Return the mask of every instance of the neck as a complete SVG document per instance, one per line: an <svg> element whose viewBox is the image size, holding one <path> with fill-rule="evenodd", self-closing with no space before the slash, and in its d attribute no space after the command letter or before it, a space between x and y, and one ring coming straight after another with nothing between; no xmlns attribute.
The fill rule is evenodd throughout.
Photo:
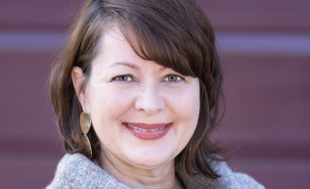
<svg viewBox="0 0 310 189"><path fill-rule="evenodd" d="M149 168L133 166L125 163L118 159L108 152L101 152L98 161L101 167L112 176L122 183L130 187L135 188L176 188L174 189L180 188L184 188L181 180L177 176L175 172L174 160L162 165L155 167Z"/></svg>

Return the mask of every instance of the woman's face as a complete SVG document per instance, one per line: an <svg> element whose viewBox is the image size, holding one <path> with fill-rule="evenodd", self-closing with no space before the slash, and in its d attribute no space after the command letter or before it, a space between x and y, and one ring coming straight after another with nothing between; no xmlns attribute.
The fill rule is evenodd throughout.
<svg viewBox="0 0 310 189"><path fill-rule="evenodd" d="M99 138L103 153L116 158L126 165L142 167L152 167L164 164L170 162L179 154L189 141L195 130L198 121L200 101L199 96L199 82L197 78L183 76L171 69L159 65L152 61L146 61L137 56L118 29L114 28L104 33L100 41L100 51L92 63L92 72L85 90L82 95L82 103L83 109L91 114L92 119L92 123L96 133Z"/></svg>

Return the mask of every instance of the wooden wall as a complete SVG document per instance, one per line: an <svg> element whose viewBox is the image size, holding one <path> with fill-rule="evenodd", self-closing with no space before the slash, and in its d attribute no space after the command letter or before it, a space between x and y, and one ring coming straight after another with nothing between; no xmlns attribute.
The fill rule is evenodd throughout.
<svg viewBox="0 0 310 189"><path fill-rule="evenodd" d="M248 173L268 188L310 188L310 160L310 48L310 2L305 0L233 0L200 0L216 31L218 47L223 65L225 77L226 113L221 126L212 137L222 145L226 147L239 147L235 154L236 158L229 163L234 170ZM32 0L23 1L19 0L1 0L0 5L0 84L1 88L0 97L0 124L1 128L0 137L0 178L1 188L42 188L50 182L53 176L57 163L64 153L59 139L55 122L55 117L48 99L48 79L51 65L63 47L66 31L73 18L81 6L82 0L56 0L52 1Z"/></svg>
<svg viewBox="0 0 310 189"><path fill-rule="evenodd" d="M227 106L226 113L220 128L214 138L225 146L241 148L236 153L236 159L229 163L234 170L248 173L268 188L309 188L310 164L310 62L310 22L309 1L277 0L270 1L264 0L205 1L200 0L215 27L218 37L219 48L224 69L226 75L224 84L225 88Z"/></svg>

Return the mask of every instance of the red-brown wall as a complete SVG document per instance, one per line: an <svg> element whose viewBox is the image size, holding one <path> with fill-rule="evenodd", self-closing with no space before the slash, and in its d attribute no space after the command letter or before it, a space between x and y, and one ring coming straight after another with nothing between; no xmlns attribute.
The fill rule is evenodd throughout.
<svg viewBox="0 0 310 189"><path fill-rule="evenodd" d="M212 136L213 140L218 142L226 147L239 147L235 154L236 158L229 163L233 170L248 173L268 188L310 188L310 67L310 2L305 0L233 0L200 0L216 31L218 47L225 74L224 88L226 97L226 113L220 128ZM52 63L62 49L67 28L81 6L82 0L56 0L52 1L32 0L2 0L0 4L0 84L1 88L0 97L0 176L1 188L43 188L51 181L58 162L64 153L59 140L55 123L55 117L48 99L48 78Z"/></svg>

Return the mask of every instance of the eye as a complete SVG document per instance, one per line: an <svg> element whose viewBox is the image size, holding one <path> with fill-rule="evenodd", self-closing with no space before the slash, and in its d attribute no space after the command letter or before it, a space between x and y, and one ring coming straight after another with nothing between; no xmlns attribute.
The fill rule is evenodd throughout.
<svg viewBox="0 0 310 189"><path fill-rule="evenodd" d="M166 75L166 76L164 80L168 82L178 82L184 79L184 78L178 75L174 74L170 74Z"/></svg>
<svg viewBox="0 0 310 189"><path fill-rule="evenodd" d="M119 75L115 77L111 80L113 81L113 80L117 81L121 81L128 82L133 80L131 75Z"/></svg>

